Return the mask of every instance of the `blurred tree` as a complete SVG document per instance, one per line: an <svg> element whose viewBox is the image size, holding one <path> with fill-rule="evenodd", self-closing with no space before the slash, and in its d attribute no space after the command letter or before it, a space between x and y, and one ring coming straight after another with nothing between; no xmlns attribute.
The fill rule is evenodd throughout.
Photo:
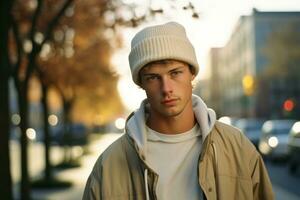
<svg viewBox="0 0 300 200"><path fill-rule="evenodd" d="M8 35L11 24L10 17L10 12L12 7L13 1L7 0L0 2L0 36L1 40L0 45L0 103L0 164L0 190L1 198L9 200L13 199L12 190L12 183L10 169L9 144L10 123L9 106L9 85L8 83L10 71L9 59L8 50Z"/></svg>
<svg viewBox="0 0 300 200"><path fill-rule="evenodd" d="M63 102L65 126L64 133L66 137L69 144L72 144L72 135L67 128L71 126L71 121L79 121L88 124L92 123L96 115L102 115L106 118L109 117L108 113L110 113L110 118L122 113L123 110L120 99L116 91L117 78L110 69L109 60L110 56L108 53L110 48L106 42L99 40L89 48L74 47L74 55L68 59L63 55L54 55L53 59L41 62L43 67L41 69L42 73L46 75L52 86L56 87L60 94ZM72 117L71 110L75 113L80 113L76 118ZM82 106L77 106L72 110L74 104L79 104ZM82 37L79 32L75 37Z"/></svg>
<svg viewBox="0 0 300 200"><path fill-rule="evenodd" d="M102 110L107 110L114 115L119 114L123 111L120 99L116 91L117 78L110 68L111 47L107 40L103 35L104 30L103 18L101 15L104 4L99 4L100 1L90 0L88 1L76 1L71 10L72 15L61 24L54 32L54 40L49 46L51 49L48 54L44 54L40 59L40 70L49 81L51 85L56 87L62 97L64 112L64 133L67 139L65 142L72 144L72 135L69 131L72 119L70 113L73 107L76 102L84 102L89 104L72 113L80 113L80 118L77 117L77 121L91 124L91 120L94 120L96 114L102 114ZM102 106L100 110L99 104L107 104L107 98L115 106ZM104 91L110 91L110 95L102 92ZM92 100L94 104L90 104ZM79 99L86 99L85 101Z"/></svg>
<svg viewBox="0 0 300 200"><path fill-rule="evenodd" d="M27 98L29 80L36 66L37 59L43 46L51 39L53 30L58 23L60 18L65 15L66 9L72 4L73 0L58 1L54 3L50 0L16 0L13 5L12 16L12 24L13 36L10 50L13 69L13 76L18 96L19 111L21 118L20 129L21 127L21 193L21 199L30 199L30 190L28 170L28 161L27 138L26 131L28 127L28 96Z"/></svg>

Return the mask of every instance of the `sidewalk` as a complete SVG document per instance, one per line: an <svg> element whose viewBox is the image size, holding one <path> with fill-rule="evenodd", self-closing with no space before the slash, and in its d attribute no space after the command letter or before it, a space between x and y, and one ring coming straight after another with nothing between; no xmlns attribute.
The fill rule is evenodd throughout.
<svg viewBox="0 0 300 200"><path fill-rule="evenodd" d="M120 134L109 133L111 134L104 134L101 138L91 142L89 149L91 153L87 155L84 155L81 161L82 165L80 168L76 168L64 170L59 171L61 172L56 173L56 177L65 180L71 181L73 184L73 186L67 189L50 189L38 190L36 189L32 190L32 195L33 199L38 200L55 200L59 199L70 200L81 200L86 181L91 171L96 160L100 154L102 152L114 141L122 135Z"/></svg>

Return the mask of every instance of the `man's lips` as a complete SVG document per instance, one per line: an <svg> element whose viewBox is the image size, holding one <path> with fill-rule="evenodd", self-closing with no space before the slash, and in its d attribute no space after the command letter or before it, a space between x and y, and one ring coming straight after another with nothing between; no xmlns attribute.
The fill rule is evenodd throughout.
<svg viewBox="0 0 300 200"><path fill-rule="evenodd" d="M162 104L165 105L171 106L176 104L177 99L169 99L161 101Z"/></svg>

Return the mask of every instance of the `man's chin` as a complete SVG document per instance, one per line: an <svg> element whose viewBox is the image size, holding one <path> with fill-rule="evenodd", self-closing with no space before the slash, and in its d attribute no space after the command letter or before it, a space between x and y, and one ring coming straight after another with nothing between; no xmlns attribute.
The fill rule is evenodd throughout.
<svg viewBox="0 0 300 200"><path fill-rule="evenodd" d="M166 110L162 113L161 114L166 117L175 117L179 115L180 115L181 111L177 110L179 109L171 108L173 109L168 109Z"/></svg>

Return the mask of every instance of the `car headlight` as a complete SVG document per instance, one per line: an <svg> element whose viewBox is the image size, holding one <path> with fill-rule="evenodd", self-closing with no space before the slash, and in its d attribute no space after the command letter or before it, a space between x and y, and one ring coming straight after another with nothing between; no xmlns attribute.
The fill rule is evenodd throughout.
<svg viewBox="0 0 300 200"><path fill-rule="evenodd" d="M278 144L278 138L274 136L273 136L268 139L268 143L270 147L275 148Z"/></svg>

